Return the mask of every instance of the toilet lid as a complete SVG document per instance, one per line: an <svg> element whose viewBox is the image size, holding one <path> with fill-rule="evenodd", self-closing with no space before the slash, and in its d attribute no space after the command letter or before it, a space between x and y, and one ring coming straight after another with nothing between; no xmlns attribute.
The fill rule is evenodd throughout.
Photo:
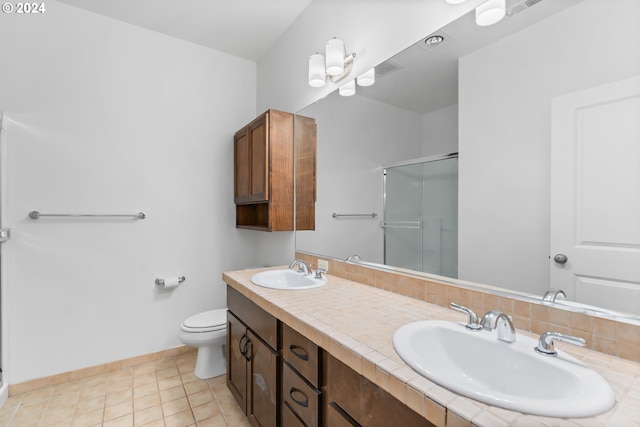
<svg viewBox="0 0 640 427"><path fill-rule="evenodd" d="M226 328L226 323L227 319L226 315L227 311L226 309L219 309L215 310L212 310L200 313L190 317L185 320L182 325L183 329L192 330L198 330L202 331L204 330L211 331Z"/></svg>

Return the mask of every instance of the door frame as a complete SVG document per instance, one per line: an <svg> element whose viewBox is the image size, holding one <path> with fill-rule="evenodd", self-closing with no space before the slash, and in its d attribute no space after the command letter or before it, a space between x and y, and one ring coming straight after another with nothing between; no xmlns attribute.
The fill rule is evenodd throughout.
<svg viewBox="0 0 640 427"><path fill-rule="evenodd" d="M9 345L8 322L8 284L7 259L9 254L6 245L0 243L0 367L2 370L2 375L0 383L0 407L7 400L9 392ZM0 110L0 228L6 226L8 209L8 196L7 186L8 180L6 130L4 124L4 114Z"/></svg>

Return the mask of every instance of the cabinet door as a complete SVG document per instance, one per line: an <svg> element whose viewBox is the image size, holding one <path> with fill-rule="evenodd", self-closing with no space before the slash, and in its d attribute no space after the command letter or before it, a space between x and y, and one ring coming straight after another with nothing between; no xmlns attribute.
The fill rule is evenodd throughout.
<svg viewBox="0 0 640 427"><path fill-rule="evenodd" d="M228 310L227 315L228 319L227 326L227 385L242 410L247 413L247 360L245 356L245 348L248 355L249 347L246 326L231 313Z"/></svg>
<svg viewBox="0 0 640 427"><path fill-rule="evenodd" d="M248 331L249 343L249 349L250 359L248 363L248 373L249 377L248 394L248 402L247 414L251 423L256 427L276 427L278 424L278 376L279 356L250 330Z"/></svg>
<svg viewBox="0 0 640 427"><path fill-rule="evenodd" d="M250 191L250 181L251 179L249 141L247 128L244 128L237 132L234 137L234 179L234 197L235 203L243 203L249 201Z"/></svg>
<svg viewBox="0 0 640 427"><path fill-rule="evenodd" d="M268 114L264 114L249 125L247 131L249 143L250 157L250 190L249 201L256 202L269 200L269 142L268 133L269 125Z"/></svg>

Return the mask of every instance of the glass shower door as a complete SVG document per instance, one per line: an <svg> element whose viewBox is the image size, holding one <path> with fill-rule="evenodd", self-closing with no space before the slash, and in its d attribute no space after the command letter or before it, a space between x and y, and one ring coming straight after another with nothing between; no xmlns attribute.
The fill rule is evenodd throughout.
<svg viewBox="0 0 640 427"><path fill-rule="evenodd" d="M417 163L385 168L385 208L383 225L385 229L385 264L456 278L457 274L458 206L458 157L445 156Z"/></svg>
<svg viewBox="0 0 640 427"><path fill-rule="evenodd" d="M384 263L388 265L422 271L422 250L423 240L421 234L422 222L421 222L423 206L422 200L423 186L421 163L403 166L393 167L385 169L384 216L383 226L384 230Z"/></svg>

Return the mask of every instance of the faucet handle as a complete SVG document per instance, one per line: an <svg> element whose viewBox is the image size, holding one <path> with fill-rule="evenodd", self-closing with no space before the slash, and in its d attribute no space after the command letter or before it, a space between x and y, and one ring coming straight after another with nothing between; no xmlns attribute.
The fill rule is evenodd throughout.
<svg viewBox="0 0 640 427"><path fill-rule="evenodd" d="M326 275L326 269L318 268L316 270L314 278L317 279L322 279L322 273L325 273Z"/></svg>
<svg viewBox="0 0 640 427"><path fill-rule="evenodd" d="M542 334L539 339L538 344L535 348L536 352L548 356L556 356L557 354L554 348L554 341L560 341L566 343L583 347L586 345L586 340L582 338L577 337L563 334L556 332L549 331Z"/></svg>
<svg viewBox="0 0 640 427"><path fill-rule="evenodd" d="M450 307L455 310L465 313L469 316L468 321L465 327L470 330L477 331L482 329L482 326L478 322L478 318L476 313L472 310L468 308L453 302L451 302Z"/></svg>

